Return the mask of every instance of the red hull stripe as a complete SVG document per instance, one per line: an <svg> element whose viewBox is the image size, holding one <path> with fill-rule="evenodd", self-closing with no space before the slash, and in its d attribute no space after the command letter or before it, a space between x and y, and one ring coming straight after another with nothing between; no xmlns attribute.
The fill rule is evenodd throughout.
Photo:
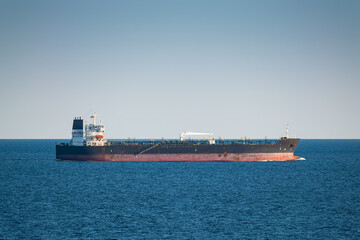
<svg viewBox="0 0 360 240"><path fill-rule="evenodd" d="M259 161L289 161L297 159L298 157L293 155L293 153L267 153L245 154L231 154L226 154L143 154L139 155L125 154L109 154L87 155L58 155L57 158L63 160L91 161L112 161L135 162L172 162L176 161L179 162L183 161L200 162L210 162L223 161L236 162Z"/></svg>

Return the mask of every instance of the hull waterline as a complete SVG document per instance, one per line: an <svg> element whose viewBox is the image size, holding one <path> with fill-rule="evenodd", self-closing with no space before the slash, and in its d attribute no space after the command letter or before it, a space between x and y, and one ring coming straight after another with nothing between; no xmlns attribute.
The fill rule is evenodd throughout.
<svg viewBox="0 0 360 240"><path fill-rule="evenodd" d="M145 154L141 155L125 154L106 154L84 155L61 155L56 158L63 160L88 161L101 161L106 162L110 161L123 162L244 162L267 161L290 161L298 159L300 157L295 156L291 153L259 153L251 154L243 153L241 154L175 154Z"/></svg>

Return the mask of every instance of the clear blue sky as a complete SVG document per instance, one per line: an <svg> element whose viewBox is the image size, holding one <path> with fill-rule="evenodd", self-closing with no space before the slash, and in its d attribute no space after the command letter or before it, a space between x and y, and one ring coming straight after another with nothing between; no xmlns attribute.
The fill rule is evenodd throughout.
<svg viewBox="0 0 360 240"><path fill-rule="evenodd" d="M92 108L98 113L105 124L107 138L125 138L129 137L146 138L175 138L184 130L212 132L218 137L276 138L284 135L286 123L290 125L290 133L305 138L360 138L360 1L334 1L328 0L306 1L199 1L133 1L34 1L0 0L0 89L1 125L0 138L70 138L73 116L85 116Z"/></svg>

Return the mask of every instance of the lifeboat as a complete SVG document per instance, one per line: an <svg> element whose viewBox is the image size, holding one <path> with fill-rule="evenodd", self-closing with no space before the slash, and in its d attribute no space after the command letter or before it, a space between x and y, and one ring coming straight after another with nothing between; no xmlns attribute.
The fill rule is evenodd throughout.
<svg viewBox="0 0 360 240"><path fill-rule="evenodd" d="M103 139L105 137L102 135L96 135L96 138L99 139Z"/></svg>

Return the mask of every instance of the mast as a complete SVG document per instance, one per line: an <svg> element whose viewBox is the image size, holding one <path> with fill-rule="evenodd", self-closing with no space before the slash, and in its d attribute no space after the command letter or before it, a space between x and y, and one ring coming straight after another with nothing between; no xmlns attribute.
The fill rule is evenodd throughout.
<svg viewBox="0 0 360 240"><path fill-rule="evenodd" d="M286 126L286 138L288 138L288 123Z"/></svg>
<svg viewBox="0 0 360 240"><path fill-rule="evenodd" d="M93 118L93 125L96 125L96 117L98 116L94 111L94 114L89 118Z"/></svg>

